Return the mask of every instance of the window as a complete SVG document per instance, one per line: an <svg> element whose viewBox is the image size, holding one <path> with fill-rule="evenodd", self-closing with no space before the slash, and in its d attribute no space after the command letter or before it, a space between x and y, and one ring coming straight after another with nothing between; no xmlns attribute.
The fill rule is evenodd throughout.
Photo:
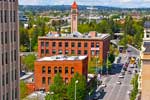
<svg viewBox="0 0 150 100"><path fill-rule="evenodd" d="M68 78L65 78L65 83L68 84L69 80L68 82Z"/></svg>
<svg viewBox="0 0 150 100"><path fill-rule="evenodd" d="M5 78L3 74L2 76L2 84L4 87L5 83Z"/></svg>
<svg viewBox="0 0 150 100"><path fill-rule="evenodd" d="M42 73L44 74L46 71L46 69L44 65L42 68Z"/></svg>
<svg viewBox="0 0 150 100"><path fill-rule="evenodd" d="M1 44L4 44L3 36L4 36L3 32L1 32Z"/></svg>
<svg viewBox="0 0 150 100"><path fill-rule="evenodd" d="M75 47L75 43L73 41L71 44L71 47Z"/></svg>
<svg viewBox="0 0 150 100"><path fill-rule="evenodd" d="M11 52L11 62L13 62L13 49Z"/></svg>
<svg viewBox="0 0 150 100"><path fill-rule="evenodd" d="M44 47L44 42L41 42L41 47Z"/></svg>
<svg viewBox="0 0 150 100"><path fill-rule="evenodd" d="M5 44L7 44L8 38L8 34L9 33L5 32Z"/></svg>
<svg viewBox="0 0 150 100"><path fill-rule="evenodd" d="M46 81L45 77L42 77L42 84L45 84L46 82Z"/></svg>
<svg viewBox="0 0 150 100"><path fill-rule="evenodd" d="M14 31L14 43L16 40L16 31Z"/></svg>
<svg viewBox="0 0 150 100"><path fill-rule="evenodd" d="M71 50L71 54L75 54L75 50Z"/></svg>
<svg viewBox="0 0 150 100"><path fill-rule="evenodd" d="M4 13L4 20L6 24L7 22L7 10L5 10Z"/></svg>
<svg viewBox="0 0 150 100"><path fill-rule="evenodd" d="M59 50L58 53L61 54L62 54L62 50Z"/></svg>
<svg viewBox="0 0 150 100"><path fill-rule="evenodd" d="M54 70L54 74L58 73L57 72L57 67L55 67Z"/></svg>
<svg viewBox="0 0 150 100"><path fill-rule="evenodd" d="M8 84L8 79L9 81L8 77L8 73L6 73L6 84Z"/></svg>
<svg viewBox="0 0 150 100"><path fill-rule="evenodd" d="M52 54L56 54L56 50L52 50Z"/></svg>
<svg viewBox="0 0 150 100"><path fill-rule="evenodd" d="M13 15L13 20L15 23L16 19L16 12L14 10Z"/></svg>
<svg viewBox="0 0 150 100"><path fill-rule="evenodd" d="M11 74L12 78L12 82L14 80L13 71L13 69ZM14 93L14 92L13 91L13 93ZM13 97L13 94L12 95Z"/></svg>
<svg viewBox="0 0 150 100"><path fill-rule="evenodd" d="M12 22L12 9L10 12L10 22Z"/></svg>
<svg viewBox="0 0 150 100"><path fill-rule="evenodd" d="M14 90L12 90L12 100L14 100Z"/></svg>
<svg viewBox="0 0 150 100"><path fill-rule="evenodd" d="M18 91L16 87L15 89L15 98L17 98L17 96L18 92L16 91Z"/></svg>
<svg viewBox="0 0 150 100"><path fill-rule="evenodd" d="M67 50L65 50L65 54L69 54L69 51Z"/></svg>
<svg viewBox="0 0 150 100"><path fill-rule="evenodd" d="M94 50L92 50L91 53L92 56L96 55L95 54Z"/></svg>
<svg viewBox="0 0 150 100"><path fill-rule="evenodd" d="M48 77L48 84L49 86L51 82L51 78L49 77Z"/></svg>
<svg viewBox="0 0 150 100"><path fill-rule="evenodd" d="M15 49L14 51L14 61L18 60L17 59L17 53Z"/></svg>
<svg viewBox="0 0 150 100"><path fill-rule="evenodd" d="M96 47L99 47L99 43L96 43Z"/></svg>
<svg viewBox="0 0 150 100"><path fill-rule="evenodd" d="M148 35L147 36L148 39L150 36Z"/></svg>
<svg viewBox="0 0 150 100"><path fill-rule="evenodd" d="M86 50L84 50L84 55L87 55L88 53L88 51Z"/></svg>
<svg viewBox="0 0 150 100"><path fill-rule="evenodd" d="M8 64L8 53L6 51L5 56L5 63Z"/></svg>
<svg viewBox="0 0 150 100"><path fill-rule="evenodd" d="M6 100L9 100L9 94L7 92L6 96Z"/></svg>
<svg viewBox="0 0 150 100"><path fill-rule="evenodd" d="M49 54L49 50L47 48L46 50L46 54Z"/></svg>
<svg viewBox="0 0 150 100"><path fill-rule="evenodd" d="M81 53L81 50L78 50L78 55L82 54Z"/></svg>
<svg viewBox="0 0 150 100"><path fill-rule="evenodd" d="M62 42L59 42L59 47L62 47Z"/></svg>
<svg viewBox="0 0 150 100"><path fill-rule="evenodd" d="M88 43L84 43L84 46L85 48L88 47Z"/></svg>
<svg viewBox="0 0 150 100"><path fill-rule="evenodd" d="M44 49L41 49L41 54L44 54Z"/></svg>
<svg viewBox="0 0 150 100"><path fill-rule="evenodd" d="M48 74L52 73L51 72L51 67L49 65L48 70Z"/></svg>
<svg viewBox="0 0 150 100"><path fill-rule="evenodd" d="M65 42L65 47L68 47L68 42Z"/></svg>
<svg viewBox="0 0 150 100"><path fill-rule="evenodd" d="M2 52L2 65L4 65L4 54Z"/></svg>
<svg viewBox="0 0 150 100"><path fill-rule="evenodd" d="M68 67L65 67L65 74L68 74Z"/></svg>
<svg viewBox="0 0 150 100"><path fill-rule="evenodd" d="M59 67L59 73L62 73L62 67Z"/></svg>
<svg viewBox="0 0 150 100"><path fill-rule="evenodd" d="M14 34L12 30L11 31L11 42L13 42L13 34Z"/></svg>
<svg viewBox="0 0 150 100"><path fill-rule="evenodd" d="M74 74L74 67L71 67L71 74Z"/></svg>
<svg viewBox="0 0 150 100"><path fill-rule="evenodd" d="M56 46L56 42L52 42L52 47L55 47Z"/></svg>
<svg viewBox="0 0 150 100"><path fill-rule="evenodd" d="M79 41L78 46L79 47L81 47L81 43Z"/></svg>
<svg viewBox="0 0 150 100"><path fill-rule="evenodd" d="M99 55L99 50L96 50L96 55Z"/></svg>
<svg viewBox="0 0 150 100"><path fill-rule="evenodd" d="M46 42L46 47L49 47L49 42Z"/></svg>
<svg viewBox="0 0 150 100"><path fill-rule="evenodd" d="M94 44L94 42L92 42L91 45L91 47L95 47Z"/></svg>
<svg viewBox="0 0 150 100"><path fill-rule="evenodd" d="M15 80L17 80L17 75L18 73L16 69L15 70Z"/></svg>
<svg viewBox="0 0 150 100"><path fill-rule="evenodd" d="M3 23L3 10L0 10L0 15L1 19L0 17L1 23Z"/></svg>

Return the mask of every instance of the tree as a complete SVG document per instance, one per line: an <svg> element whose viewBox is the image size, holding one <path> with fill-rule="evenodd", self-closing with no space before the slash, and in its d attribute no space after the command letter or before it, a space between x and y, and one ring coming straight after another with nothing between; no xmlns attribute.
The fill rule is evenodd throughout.
<svg viewBox="0 0 150 100"><path fill-rule="evenodd" d="M53 100L63 100L67 98L66 94L67 90L66 85L64 83L62 78L59 73L55 75L57 76L54 77L54 82L50 87L50 92L54 92L52 99ZM48 96L47 96L47 98L50 98ZM47 99L45 99L47 100L49 99Z"/></svg>
<svg viewBox="0 0 150 100"><path fill-rule="evenodd" d="M76 96L77 100L84 100L84 99L86 95L86 81L85 77L77 73L76 73L69 84L68 83L67 93L69 100L74 100L75 94L74 96L75 92L75 83L77 79L78 81L78 82L76 86Z"/></svg>
<svg viewBox="0 0 150 100"><path fill-rule="evenodd" d="M22 99L26 97L27 95L27 87L24 81L20 81L20 98Z"/></svg>
<svg viewBox="0 0 150 100"><path fill-rule="evenodd" d="M115 59L115 55L111 53L110 55L109 53L108 61L109 59L110 63L113 63Z"/></svg>
<svg viewBox="0 0 150 100"><path fill-rule="evenodd" d="M26 67L28 71L33 71L34 69L34 61L36 60L36 56L33 54L29 54L31 55L24 56L23 59L23 63Z"/></svg>

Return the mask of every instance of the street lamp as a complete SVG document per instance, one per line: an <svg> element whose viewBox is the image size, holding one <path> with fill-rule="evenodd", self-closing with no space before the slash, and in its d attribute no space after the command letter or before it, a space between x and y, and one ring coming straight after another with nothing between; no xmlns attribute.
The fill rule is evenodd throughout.
<svg viewBox="0 0 150 100"><path fill-rule="evenodd" d="M90 97L91 93L89 91L88 95L89 93L89 100L90 100Z"/></svg>
<svg viewBox="0 0 150 100"><path fill-rule="evenodd" d="M75 100L76 100L76 84L80 81L76 80L75 83Z"/></svg>

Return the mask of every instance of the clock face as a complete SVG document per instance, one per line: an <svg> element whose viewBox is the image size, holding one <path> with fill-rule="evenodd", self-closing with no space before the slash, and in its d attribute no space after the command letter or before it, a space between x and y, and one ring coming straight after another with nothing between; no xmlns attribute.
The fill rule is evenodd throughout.
<svg viewBox="0 0 150 100"><path fill-rule="evenodd" d="M77 13L76 10L72 10L72 14L76 14Z"/></svg>

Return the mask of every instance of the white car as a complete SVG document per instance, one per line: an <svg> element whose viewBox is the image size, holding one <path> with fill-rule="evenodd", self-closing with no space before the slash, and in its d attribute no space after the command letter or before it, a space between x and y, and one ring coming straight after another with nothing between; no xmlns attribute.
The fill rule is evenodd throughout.
<svg viewBox="0 0 150 100"><path fill-rule="evenodd" d="M122 83L119 81L115 82L120 85Z"/></svg>
<svg viewBox="0 0 150 100"><path fill-rule="evenodd" d="M124 76L122 75L117 76L120 78L124 78Z"/></svg>
<svg viewBox="0 0 150 100"><path fill-rule="evenodd" d="M107 87L107 85L105 84L100 85L103 87Z"/></svg>

